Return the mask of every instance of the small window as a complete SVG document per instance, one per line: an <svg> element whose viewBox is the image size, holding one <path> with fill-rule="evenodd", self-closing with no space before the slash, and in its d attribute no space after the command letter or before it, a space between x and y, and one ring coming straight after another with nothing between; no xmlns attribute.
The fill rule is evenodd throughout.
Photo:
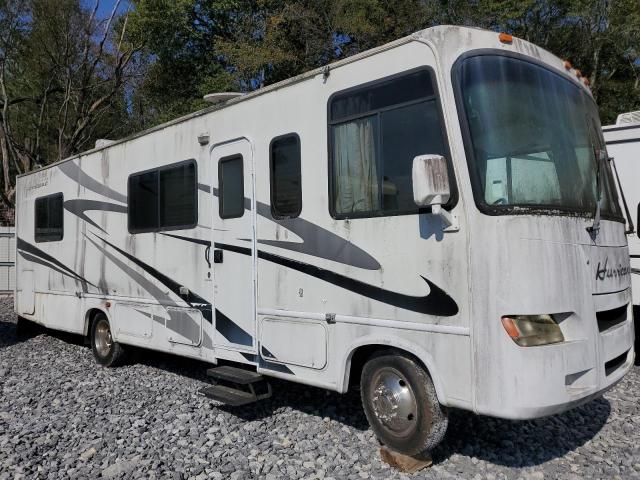
<svg viewBox="0 0 640 480"><path fill-rule="evenodd" d="M35 199L35 242L44 242L59 241L63 239L63 193L58 193Z"/></svg>
<svg viewBox="0 0 640 480"><path fill-rule="evenodd" d="M244 213L244 190L243 167L243 159L241 155L232 156L220 159L219 164L219 216L223 219L228 219L242 217Z"/></svg>
<svg viewBox="0 0 640 480"><path fill-rule="evenodd" d="M334 95L329 103L330 155L330 208L334 218L351 218L418 213L419 209L413 200L412 173L413 157L423 154L437 154L448 157L448 152L435 90L430 71L425 68ZM448 175L453 179L451 170Z"/></svg>
<svg viewBox="0 0 640 480"><path fill-rule="evenodd" d="M300 214L302 206L301 177L301 164L300 141L298 135L290 134L275 139L271 142L270 153L271 185L271 209L273 218L294 218Z"/></svg>
<svg viewBox="0 0 640 480"><path fill-rule="evenodd" d="M128 212L129 232L134 233L152 232L166 230L194 228L197 223L197 169L195 161L190 160L152 170L131 175L128 184Z"/></svg>

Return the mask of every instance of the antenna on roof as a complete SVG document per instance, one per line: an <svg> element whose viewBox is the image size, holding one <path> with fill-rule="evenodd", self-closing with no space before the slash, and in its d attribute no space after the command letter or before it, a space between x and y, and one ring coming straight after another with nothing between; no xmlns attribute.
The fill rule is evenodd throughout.
<svg viewBox="0 0 640 480"><path fill-rule="evenodd" d="M212 104L222 103L231 99L244 95L243 93L237 92L220 92L218 93L214 93L208 94L203 97L204 100Z"/></svg>

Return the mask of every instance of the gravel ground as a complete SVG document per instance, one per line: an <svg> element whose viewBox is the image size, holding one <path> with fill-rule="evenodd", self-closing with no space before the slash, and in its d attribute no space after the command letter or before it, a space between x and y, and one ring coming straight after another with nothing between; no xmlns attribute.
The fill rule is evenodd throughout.
<svg viewBox="0 0 640 480"><path fill-rule="evenodd" d="M636 367L616 388L601 398L567 413L542 420L522 422L502 421L458 411L451 412L449 434L434 453L434 466L415 475L401 474L380 462L376 440L369 429L356 392L344 396L314 388L274 381L275 398L237 409L217 405L195 393L204 383L205 364L150 352L138 352L135 363L114 370L98 366L79 337L51 332L21 342L16 336L12 299L1 299L0 304L0 480L12 478L168 478L173 479L328 478L468 478L472 479L529 478L605 478L640 479L640 367Z"/></svg>

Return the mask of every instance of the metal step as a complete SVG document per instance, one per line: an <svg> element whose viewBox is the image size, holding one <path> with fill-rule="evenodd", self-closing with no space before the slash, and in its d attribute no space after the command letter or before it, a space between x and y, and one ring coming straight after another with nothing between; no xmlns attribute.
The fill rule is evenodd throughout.
<svg viewBox="0 0 640 480"><path fill-rule="evenodd" d="M264 377L259 373L231 366L227 365L223 366L210 368L207 371L207 375L216 379L222 380L240 385L246 385L264 380Z"/></svg>
<svg viewBox="0 0 640 480"><path fill-rule="evenodd" d="M206 387L199 390L199 394L211 399L233 406L240 406L256 402L258 399L254 393L236 389L223 385L214 385Z"/></svg>

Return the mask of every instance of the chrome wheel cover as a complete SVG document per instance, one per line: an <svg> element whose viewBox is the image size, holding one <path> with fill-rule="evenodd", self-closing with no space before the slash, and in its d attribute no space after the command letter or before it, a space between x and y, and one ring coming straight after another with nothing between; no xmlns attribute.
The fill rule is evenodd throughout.
<svg viewBox="0 0 640 480"><path fill-rule="evenodd" d="M374 413L382 425L392 435L396 437L405 437L411 434L417 426L417 401L408 381L397 369L386 367L378 370L372 380L371 402Z"/></svg>
<svg viewBox="0 0 640 480"><path fill-rule="evenodd" d="M102 357L106 357L110 354L112 346L112 338L108 321L105 319L100 319L96 327L95 331L95 335L94 342L97 353Z"/></svg>

